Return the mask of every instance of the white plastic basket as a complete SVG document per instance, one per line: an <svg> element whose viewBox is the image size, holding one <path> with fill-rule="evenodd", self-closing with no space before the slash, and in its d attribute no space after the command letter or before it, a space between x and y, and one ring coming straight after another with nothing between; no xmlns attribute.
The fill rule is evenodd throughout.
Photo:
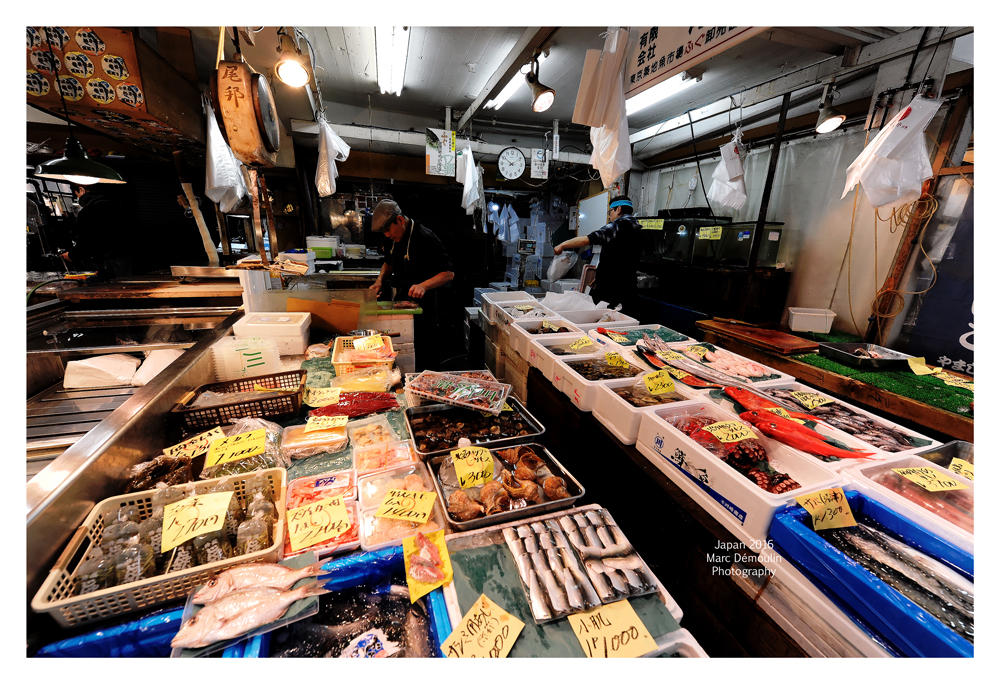
<svg viewBox="0 0 1000 684"><path fill-rule="evenodd" d="M833 311L828 309L822 309L795 307L788 307L789 316L788 323L790 330L798 332L816 332L825 334L830 332L833 321L837 314Z"/></svg>
<svg viewBox="0 0 1000 684"><path fill-rule="evenodd" d="M516 320L508 327L510 348L525 358L529 357L529 346L533 340L550 336L530 332L541 328L544 321L557 328L565 327L570 331L566 333L553 333L553 335L573 334L577 337L585 336L585 332L568 320L559 315L550 317Z"/></svg>
<svg viewBox="0 0 1000 684"><path fill-rule="evenodd" d="M591 354L593 355L560 357L555 360L554 378L561 378L560 389L572 402L575 407L584 412L591 412L594 407L599 386L622 378L591 381L586 379L575 371L569 364L593 359L602 360L606 359L606 353ZM647 373L645 368L636 364L628 356L622 355L630 365Z"/></svg>
<svg viewBox="0 0 1000 684"><path fill-rule="evenodd" d="M634 407L614 391L617 388L630 387L635 383L636 378L605 381L597 388L593 416L601 423L623 444L630 445L636 442L643 413L668 407L675 407L699 400L698 394L680 382L675 382L675 387L678 394L685 397L686 401L680 401L646 407Z"/></svg>

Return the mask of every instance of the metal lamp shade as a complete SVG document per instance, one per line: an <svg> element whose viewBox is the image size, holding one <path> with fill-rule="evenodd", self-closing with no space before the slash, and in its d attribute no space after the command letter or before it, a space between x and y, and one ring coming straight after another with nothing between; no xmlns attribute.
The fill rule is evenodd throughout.
<svg viewBox="0 0 1000 684"><path fill-rule="evenodd" d="M539 83L532 73L527 73L525 78L532 93L532 110L536 112L543 112L550 108L554 101L555 95L555 91L551 88Z"/></svg>
<svg viewBox="0 0 1000 684"><path fill-rule="evenodd" d="M63 156L57 159L44 162L36 167L35 176L50 179L76 183L83 185L95 183L105 183L122 184L126 182L118 173L109 167L92 160L77 139L71 137L66 142Z"/></svg>

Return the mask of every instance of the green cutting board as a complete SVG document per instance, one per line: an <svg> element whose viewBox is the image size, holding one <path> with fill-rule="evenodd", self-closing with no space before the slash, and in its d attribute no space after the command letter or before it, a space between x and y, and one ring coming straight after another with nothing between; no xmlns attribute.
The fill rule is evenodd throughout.
<svg viewBox="0 0 1000 684"><path fill-rule="evenodd" d="M392 308L393 302L378 302L378 308L376 312L377 315L408 314L422 314L423 312L422 308L420 307L404 309L398 309Z"/></svg>
<svg viewBox="0 0 1000 684"><path fill-rule="evenodd" d="M583 658L585 654L567 619L563 618L541 625L535 623L513 559L505 545L495 545L458 551L450 554L454 575L454 584L462 614L469 610L478 597L484 593L507 612L524 622L525 626L507 657L566 657ZM627 599L654 639L677 630L680 626L656 594Z"/></svg>

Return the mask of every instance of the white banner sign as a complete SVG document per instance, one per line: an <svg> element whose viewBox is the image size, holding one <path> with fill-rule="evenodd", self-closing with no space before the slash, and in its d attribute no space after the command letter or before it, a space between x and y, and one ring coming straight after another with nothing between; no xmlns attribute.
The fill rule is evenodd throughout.
<svg viewBox="0 0 1000 684"><path fill-rule="evenodd" d="M548 179L548 158L546 149L540 149L532 148L531 153L531 172L530 177L533 179Z"/></svg>

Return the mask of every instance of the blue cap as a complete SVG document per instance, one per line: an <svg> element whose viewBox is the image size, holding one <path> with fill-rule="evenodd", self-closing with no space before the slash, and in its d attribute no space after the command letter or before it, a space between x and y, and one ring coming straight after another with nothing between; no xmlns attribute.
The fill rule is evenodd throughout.
<svg viewBox="0 0 1000 684"><path fill-rule="evenodd" d="M609 207L612 209L621 206L627 206L631 208L634 208L630 200L618 200L611 203Z"/></svg>

